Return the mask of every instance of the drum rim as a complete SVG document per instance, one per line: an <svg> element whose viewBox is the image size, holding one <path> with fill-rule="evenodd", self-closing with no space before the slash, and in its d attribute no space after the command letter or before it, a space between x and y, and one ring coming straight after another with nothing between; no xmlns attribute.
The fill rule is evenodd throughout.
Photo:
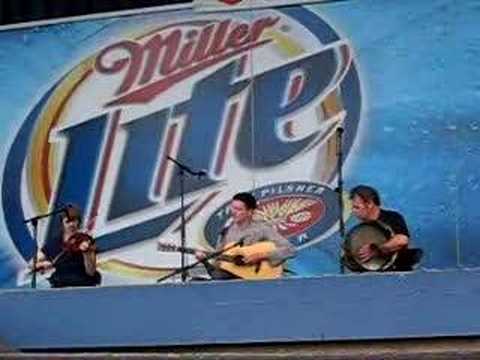
<svg viewBox="0 0 480 360"><path fill-rule="evenodd" d="M349 268L354 271L358 271L357 266L364 271L382 271L390 266L394 261L396 256L389 258L385 258L383 264L370 264L371 261L364 263L360 263L352 248L353 235L361 228L365 227L374 229L383 235L386 242L393 234L391 228L377 220L373 220L371 221L365 221L357 224L349 230L345 237L343 244L344 257L346 261L345 265ZM348 267L348 263L355 264L354 269L349 266Z"/></svg>

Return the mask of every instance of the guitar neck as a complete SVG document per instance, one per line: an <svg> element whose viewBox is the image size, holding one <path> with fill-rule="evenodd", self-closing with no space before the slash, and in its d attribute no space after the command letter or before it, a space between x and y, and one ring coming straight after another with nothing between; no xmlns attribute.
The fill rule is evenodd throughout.
<svg viewBox="0 0 480 360"><path fill-rule="evenodd" d="M200 250L193 248L187 247L183 247L170 244L159 244L158 249L162 251L173 252L183 252L189 254L194 254L198 251L200 251Z"/></svg>
<svg viewBox="0 0 480 360"><path fill-rule="evenodd" d="M201 250L193 248L177 246L168 244L169 245L163 244L158 248L161 250L169 252L182 252L183 249L185 253L194 255L197 251L199 251L206 252L210 256L211 252L207 252L205 250ZM231 261L235 261L238 260L235 256L231 256L223 254L219 254L219 256L217 256L217 260Z"/></svg>
<svg viewBox="0 0 480 360"><path fill-rule="evenodd" d="M184 247L179 246L174 250L178 252L183 252L189 254L195 254L195 253L200 250L194 248Z"/></svg>

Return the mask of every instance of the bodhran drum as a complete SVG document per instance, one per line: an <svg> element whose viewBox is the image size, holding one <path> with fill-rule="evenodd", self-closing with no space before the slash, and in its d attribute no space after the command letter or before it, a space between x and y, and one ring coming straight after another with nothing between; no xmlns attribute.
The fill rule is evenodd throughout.
<svg viewBox="0 0 480 360"><path fill-rule="evenodd" d="M372 271L386 271L394 264L397 254L382 255L380 254L375 256L366 262L362 262L359 257L358 253L361 247L368 244L372 246L379 246L389 240L393 235L393 231L386 225L377 221L361 223L355 226L347 233L343 246L344 254L342 260L343 264L348 267L351 271L357 272Z"/></svg>

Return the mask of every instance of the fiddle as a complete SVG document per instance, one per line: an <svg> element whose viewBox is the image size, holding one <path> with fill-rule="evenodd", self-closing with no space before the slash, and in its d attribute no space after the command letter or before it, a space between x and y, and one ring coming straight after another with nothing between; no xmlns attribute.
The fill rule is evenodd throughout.
<svg viewBox="0 0 480 360"><path fill-rule="evenodd" d="M94 243L94 239L89 235L81 232L77 232L69 237L63 245L64 251L73 252L84 252L93 250L97 249ZM82 246L83 243L87 243L87 247L85 249L85 245Z"/></svg>

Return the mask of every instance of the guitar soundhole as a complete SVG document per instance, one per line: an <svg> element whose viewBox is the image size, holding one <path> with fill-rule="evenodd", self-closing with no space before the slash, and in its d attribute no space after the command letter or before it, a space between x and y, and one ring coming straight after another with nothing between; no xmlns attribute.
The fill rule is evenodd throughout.
<svg viewBox="0 0 480 360"><path fill-rule="evenodd" d="M238 266L241 266L245 265L244 259L243 256L239 255L233 258L233 263Z"/></svg>

